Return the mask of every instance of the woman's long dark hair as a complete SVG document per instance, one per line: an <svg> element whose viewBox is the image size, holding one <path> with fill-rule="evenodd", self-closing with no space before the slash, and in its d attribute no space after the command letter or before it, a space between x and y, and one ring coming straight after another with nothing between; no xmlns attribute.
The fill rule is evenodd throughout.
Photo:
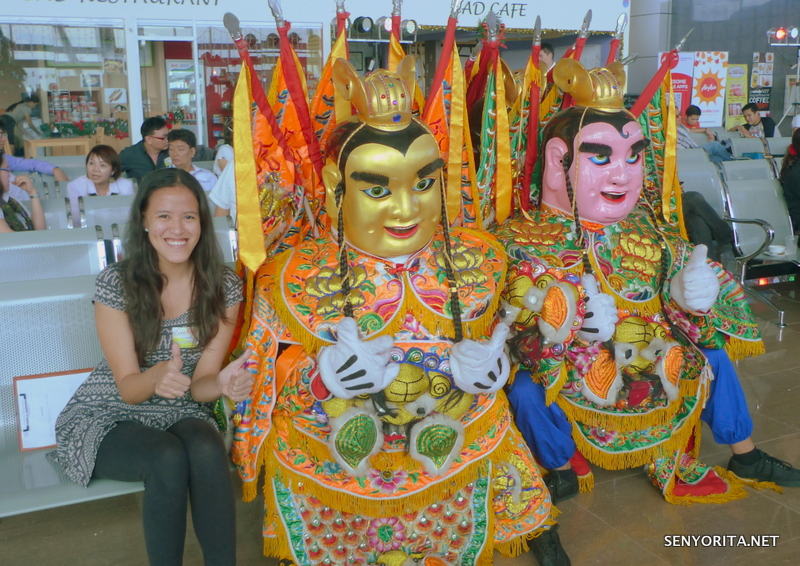
<svg viewBox="0 0 800 566"><path fill-rule="evenodd" d="M143 221L152 194L159 189L178 186L183 186L192 192L199 204L200 236L191 256L194 266L192 299L189 314L189 323L193 328L200 348L204 347L216 336L220 321L226 321L223 283L225 268L221 251L215 236L209 204L202 187L191 174L176 168L155 170L143 178L133 203L125 239L125 259L121 263L122 284L135 342L135 347L139 363L143 365L147 353L158 345L164 313L161 302L166 276L160 272L157 253L150 242Z"/></svg>
<svg viewBox="0 0 800 566"><path fill-rule="evenodd" d="M789 149L783 159L780 174L780 180L783 181L785 174L797 163L800 156L800 127L794 131Z"/></svg>

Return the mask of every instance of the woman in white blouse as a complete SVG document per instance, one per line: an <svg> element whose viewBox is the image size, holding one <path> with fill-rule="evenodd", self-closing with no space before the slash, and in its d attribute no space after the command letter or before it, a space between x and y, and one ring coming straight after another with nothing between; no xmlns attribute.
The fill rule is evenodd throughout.
<svg viewBox="0 0 800 566"><path fill-rule="evenodd" d="M132 180L121 177L122 171L120 158L117 152L111 147L107 145L96 145L88 154L86 160L86 170L87 174L69 183L67 187L67 192L71 202L73 223L74 227L80 227L80 217L78 197L115 195L114 194L126 195L133 194L134 188Z"/></svg>

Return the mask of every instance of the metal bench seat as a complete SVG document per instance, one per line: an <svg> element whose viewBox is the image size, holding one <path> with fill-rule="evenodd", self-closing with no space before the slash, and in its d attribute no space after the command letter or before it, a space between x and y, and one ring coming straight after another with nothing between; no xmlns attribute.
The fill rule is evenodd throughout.
<svg viewBox="0 0 800 566"><path fill-rule="evenodd" d="M96 276L85 276L61 279L29 281L22 285L18 283L0 283L0 319L14 323L0 326L0 409L0 517L9 516L143 490L143 484L94 479L86 489L68 480L46 457L47 449L20 452L19 447L17 412L13 391L13 377L75 370L94 367L101 359L102 354L95 330L92 300Z"/></svg>

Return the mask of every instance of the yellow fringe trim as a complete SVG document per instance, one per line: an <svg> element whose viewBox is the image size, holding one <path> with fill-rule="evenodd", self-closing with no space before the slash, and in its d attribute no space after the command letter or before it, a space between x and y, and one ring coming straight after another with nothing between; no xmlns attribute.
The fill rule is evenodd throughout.
<svg viewBox="0 0 800 566"><path fill-rule="evenodd" d="M757 490L770 489L778 493L783 493L783 488L772 482L766 482L740 477L734 473L726 469L719 467L715 467L715 471L724 479L730 483L736 481L737 481Z"/></svg>
<svg viewBox="0 0 800 566"><path fill-rule="evenodd" d="M494 547L504 558L514 558L530 550L528 542L537 538L552 527L557 524L556 518L562 513L554 506L551 506L551 511L550 515L543 525L531 532L526 533L506 542L495 543Z"/></svg>
<svg viewBox="0 0 800 566"><path fill-rule="evenodd" d="M347 513L361 513L380 518L409 513L436 501L444 500L463 488L468 484L487 474L488 462L499 465L506 461L513 454L515 445L511 436L503 439L498 447L487 457L471 462L456 474L407 496L390 500L360 497L350 492L334 490L317 482L310 477L286 467L272 452L268 459L269 469L274 471L274 475L293 492L314 497L325 505ZM265 499L268 496L265 489Z"/></svg>
<svg viewBox="0 0 800 566"><path fill-rule="evenodd" d="M722 468L717 466L713 469L719 476L725 480L728 485L728 489L725 493L700 496L676 496L672 493L677 476L676 473L671 477L663 494L668 503L689 506L695 503L706 503L721 504L736 500L742 499L747 497L747 493L744 488L744 484L735 474L731 474Z"/></svg>
<svg viewBox="0 0 800 566"><path fill-rule="evenodd" d="M288 435L287 444L292 447L301 451L317 461L324 461L333 460L328 444L323 440L310 435L298 428L290 425ZM483 437L507 411L507 401L503 398L498 398L491 407L487 410L476 420L465 427L463 446L468 446L478 439ZM390 469L395 470L402 469L410 472L423 470L423 465L405 451L380 452L369 459L370 465L374 468L380 470ZM507 441L503 439L499 444ZM509 416L509 427L511 421Z"/></svg>
<svg viewBox="0 0 800 566"><path fill-rule="evenodd" d="M579 492L582 493L588 493L592 492L595 486L595 480L593 472L590 471L589 473L583 476L578 476Z"/></svg>
<svg viewBox="0 0 800 566"><path fill-rule="evenodd" d="M643 466L660 457L670 457L678 450L684 450L695 428L699 421L702 410L702 402L707 392L705 385L700 400L695 406L692 412L686 419L680 429L667 440L659 444L631 452L610 453L599 449L588 441L580 432L577 425L573 419L573 437L580 452L592 463L608 470L615 470L626 469Z"/></svg>
<svg viewBox="0 0 800 566"><path fill-rule="evenodd" d="M744 340L734 336L728 336L724 349L732 361L738 361L747 357L755 357L765 353L765 347L763 341L759 340L755 341Z"/></svg>
<svg viewBox="0 0 800 566"><path fill-rule="evenodd" d="M405 313L411 313L425 328L439 336L454 335L454 327L452 318L436 312L419 299L412 289L407 274L403 275L404 294L403 301L390 321L379 331L371 334L370 339L386 335L393 336L405 326ZM275 259L277 264L276 275L278 280L273 291L273 301L277 314L289 329L295 339L299 341L310 355L315 355L321 348L332 344L317 335L300 321L289 307L283 294L283 276L286 265L292 256L293 251L289 250ZM501 274L496 291L483 314L476 319L462 322L466 337L477 339L487 335L494 325L496 319L495 314L499 305L507 271L507 263L503 261ZM470 229L463 228L459 230L474 236L493 248L498 257L503 258L505 252L496 241L488 239L487 235Z"/></svg>
<svg viewBox="0 0 800 566"><path fill-rule="evenodd" d="M686 397L698 397L698 403L702 404L705 399L701 390L700 373L695 379L681 379L677 398L664 407L647 413L626 415L603 412L580 406L571 402L563 396L556 396L555 400L571 420L586 423L590 423L594 426L618 432L630 432L653 427L665 425L671 421L682 399Z"/></svg>
<svg viewBox="0 0 800 566"><path fill-rule="evenodd" d="M560 367L559 376L556 381L546 388L546 405L549 406L558 399L560 393L568 379L569 375L568 371L566 367L566 363L562 360Z"/></svg>

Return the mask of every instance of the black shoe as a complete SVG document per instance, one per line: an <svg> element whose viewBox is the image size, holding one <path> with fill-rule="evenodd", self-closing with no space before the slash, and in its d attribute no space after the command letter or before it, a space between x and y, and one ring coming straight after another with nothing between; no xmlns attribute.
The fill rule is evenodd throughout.
<svg viewBox="0 0 800 566"><path fill-rule="evenodd" d="M578 477L573 468L562 470L551 470L549 474L544 478L546 486L550 492L552 503L557 504L577 495L579 491Z"/></svg>
<svg viewBox="0 0 800 566"><path fill-rule="evenodd" d="M551 528L532 540L530 544L530 551L534 556L539 566L571 566L571 562L564 549L561 544L559 536L557 532L558 525L553 525Z"/></svg>
<svg viewBox="0 0 800 566"><path fill-rule="evenodd" d="M800 487L800 470L796 469L786 462L777 459L757 449L759 459L756 463L748 465L743 465L737 461L732 457L729 462L728 469L741 478L766 482L773 482L779 486L788 487Z"/></svg>

